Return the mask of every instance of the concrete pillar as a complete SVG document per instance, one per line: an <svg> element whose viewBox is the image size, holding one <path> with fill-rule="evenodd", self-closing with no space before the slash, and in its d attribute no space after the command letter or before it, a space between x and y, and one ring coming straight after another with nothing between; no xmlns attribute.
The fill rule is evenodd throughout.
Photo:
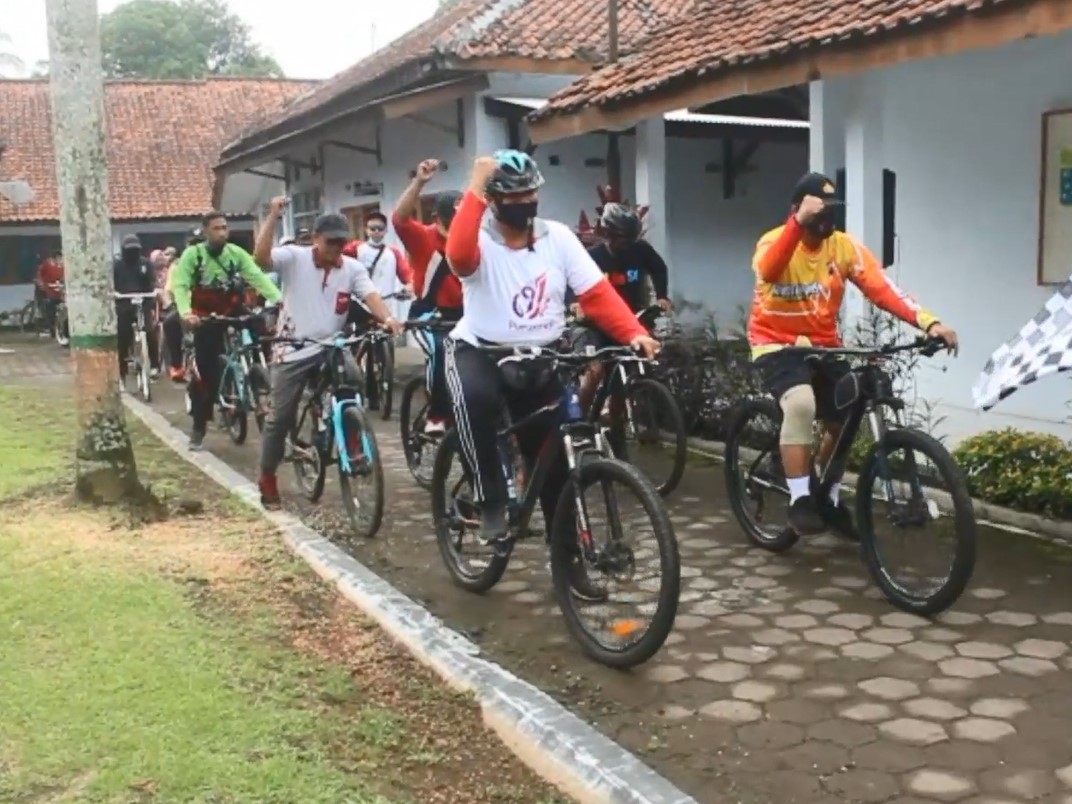
<svg viewBox="0 0 1072 804"><path fill-rule="evenodd" d="M646 217L647 239L669 265L673 265L668 234L668 205L666 185L666 161L667 157L664 119L660 116L638 122L636 129L635 177L636 197L635 202L638 206L646 205L650 207ZM670 292L673 296L673 270L671 270Z"/></svg>
<svg viewBox="0 0 1072 804"><path fill-rule="evenodd" d="M459 190L466 185L472 165L472 160L480 156L487 156L498 150L508 147L508 138L505 121L494 117L490 117L485 113L482 96L475 94L464 98L463 115L465 130L465 149L470 158L470 163L459 168ZM454 169L451 165L452 174Z"/></svg>
<svg viewBox="0 0 1072 804"><path fill-rule="evenodd" d="M837 82L827 79L810 82L809 91L810 134L809 139L809 169L834 177L837 170L844 167L845 155L845 131L842 113L841 88Z"/></svg>

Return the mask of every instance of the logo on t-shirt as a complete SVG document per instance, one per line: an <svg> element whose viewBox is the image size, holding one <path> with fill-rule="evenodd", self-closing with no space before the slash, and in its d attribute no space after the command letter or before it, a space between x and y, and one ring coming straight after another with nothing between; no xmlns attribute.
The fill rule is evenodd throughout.
<svg viewBox="0 0 1072 804"><path fill-rule="evenodd" d="M531 320L542 317L547 310L549 299L547 292L547 274L543 273L535 279L534 283L523 286L514 296L512 305L514 314L518 317Z"/></svg>

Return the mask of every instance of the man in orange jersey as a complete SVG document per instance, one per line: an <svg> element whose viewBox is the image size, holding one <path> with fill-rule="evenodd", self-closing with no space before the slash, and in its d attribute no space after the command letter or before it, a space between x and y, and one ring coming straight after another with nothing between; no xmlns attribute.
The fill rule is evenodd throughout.
<svg viewBox="0 0 1072 804"><path fill-rule="evenodd" d="M830 459L847 411L839 411L833 401L833 388L850 367L843 360L817 374L800 350L784 351L786 347L836 347L842 345L837 320L847 282L853 282L873 304L929 335L943 339L951 352L957 349L957 333L942 324L937 317L914 302L889 279L872 253L855 239L835 229L832 208L839 204L833 182L819 173L808 173L798 182L791 199L792 207L785 223L761 236L752 262L757 282L747 331L753 359L767 391L773 395L783 413L780 437L780 451L790 493L789 524L800 534L815 534L829 527L849 537L855 534L850 510L839 499L840 484L834 484L829 500L816 500L811 491L813 423L818 416L825 430L818 457L820 467Z"/></svg>

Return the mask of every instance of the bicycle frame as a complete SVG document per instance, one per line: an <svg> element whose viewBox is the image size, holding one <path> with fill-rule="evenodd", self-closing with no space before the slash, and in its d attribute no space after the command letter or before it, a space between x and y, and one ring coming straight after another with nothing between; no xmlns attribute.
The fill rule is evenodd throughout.
<svg viewBox="0 0 1072 804"><path fill-rule="evenodd" d="M235 375L236 392L238 405L230 405L224 401L222 392L225 375L221 377L218 394L219 404L224 407L232 409L240 406L244 409L249 409L251 400L247 396L248 385L247 381L250 371L249 354L254 353L259 354L262 362L263 355L254 341L247 326L241 326L239 335L233 322L228 328L225 338L225 345L227 365ZM237 335L240 344L236 347L234 342Z"/></svg>
<svg viewBox="0 0 1072 804"><path fill-rule="evenodd" d="M338 463L341 469L349 475L353 470L343 428L344 414L347 407L355 406L363 410L363 403L359 389L348 387L346 381L344 356L347 350L355 341L354 336L348 337L339 336L328 343L317 341L311 341L327 347L328 351L312 389L312 397L325 424L330 424ZM331 406L329 411L324 411L317 400L329 389L331 393ZM372 449L366 433L362 432L362 453L371 458Z"/></svg>

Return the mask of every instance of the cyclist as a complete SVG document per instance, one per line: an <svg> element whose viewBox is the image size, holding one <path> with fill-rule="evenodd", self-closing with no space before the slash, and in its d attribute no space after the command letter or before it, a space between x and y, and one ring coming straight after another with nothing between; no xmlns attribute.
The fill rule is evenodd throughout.
<svg viewBox="0 0 1072 804"><path fill-rule="evenodd" d="M200 320L212 314L231 316L242 314L245 283L249 284L268 300L277 301L281 292L258 267L249 253L228 241L228 226L226 217L221 212L213 211L203 217L204 242L194 244L184 250L177 265L171 270L172 291L177 309L185 326L194 330L194 358L201 382L189 388L192 423L190 438L190 450L201 450L208 421L212 418L214 398L220 379L220 358L224 350L224 328Z"/></svg>
<svg viewBox="0 0 1072 804"><path fill-rule="evenodd" d="M840 484L834 484L829 500L815 500L811 492L813 423L818 416L825 430L817 458L820 466L829 461L847 411L839 411L834 403L833 388L850 367L843 360L817 374L801 352L782 352L785 347L838 347L841 343L837 320L847 282L853 282L872 303L911 325L945 341L951 351L957 350L957 334L906 295L889 279L871 252L849 235L835 229L833 207L840 204L832 181L819 173L808 173L799 180L792 194L790 213L785 223L761 236L752 261L757 283L747 331L754 364L767 391L775 397L783 413L780 437L780 453L790 493L789 522L799 534L814 534L830 527L846 536L855 535L851 512L839 497Z"/></svg>
<svg viewBox="0 0 1072 804"><path fill-rule="evenodd" d="M173 279L179 256L172 247L167 250L172 252L171 259L163 286L164 292L163 302L166 312L162 324L163 335L166 343L169 357L169 376L173 382L180 383L185 382L182 318L174 304ZM197 226L188 233L185 250L203 242L203 229Z"/></svg>
<svg viewBox="0 0 1072 804"><path fill-rule="evenodd" d="M442 321L458 321L462 316L463 296L461 283L448 267L445 255L446 238L462 196L458 191L445 191L436 196L433 206L433 222L425 225L416 219L423 189L439 169L439 160L426 159L417 166L413 179L397 203L392 216L392 225L409 254L410 262L413 269L413 284L419 297L410 307L409 317L420 317L437 311ZM445 428L445 420L450 408L445 371L444 337L436 333L429 333L432 340L432 355L427 368L427 383L430 399L425 431L428 435L441 434Z"/></svg>
<svg viewBox="0 0 1072 804"><path fill-rule="evenodd" d="M600 225L605 241L594 246L587 251L634 314L646 309L649 299L647 285L649 278L654 288L658 305L666 313L673 308L668 296L668 269L665 262L653 246L641 237L642 225L638 214L626 205L618 203L607 203L602 210ZM597 362L592 364L582 380L580 399L582 409L588 411L603 376L603 366ZM606 344L606 337L589 327L579 327L572 335L573 348L582 349L589 344L598 349ZM616 395L610 399L611 422L620 422L624 412L624 398ZM620 454L622 432L615 426L610 434L616 454ZM579 323L583 322L584 316L580 306L573 302L570 308Z"/></svg>
<svg viewBox="0 0 1072 804"><path fill-rule="evenodd" d="M123 237L120 254L113 262L113 278L115 291L122 294L149 293L157 290L156 265L142 255L140 239L134 233ZM133 329L137 319L137 311L132 300L116 299L119 371L121 380L125 381L127 370L127 359L135 340ZM142 302L150 360L150 376L154 379L159 376L159 350L156 340L155 319L156 299L146 299Z"/></svg>
<svg viewBox="0 0 1072 804"><path fill-rule="evenodd" d="M504 150L475 161L470 184L449 230L445 251L451 269L461 280L464 291L465 313L446 341L446 370L463 454L473 470L474 493L482 509L481 541L498 541L507 534L506 489L501 467L495 426L505 406L515 420L528 415L554 392L553 381L507 385L504 373L491 354L476 347L492 345L546 346L559 343L566 327L565 292L572 288L587 316L619 343L628 343L651 357L659 346L646 332L566 225L537 217L538 189L544 182L536 163L524 151ZM567 472L564 457L543 486L541 505L548 528ZM546 419L516 433L520 450L529 466L534 461L548 428ZM489 206L492 217L483 222Z"/></svg>
<svg viewBox="0 0 1072 804"><path fill-rule="evenodd" d="M54 336L55 330L56 313L60 303L64 298L64 290L62 286L65 281L65 270L61 251L57 250L53 253L52 257L41 261L35 274L34 281L34 289L35 299L43 316L47 332Z"/></svg>
<svg viewBox="0 0 1072 804"><path fill-rule="evenodd" d="M279 272L283 290L279 328L280 335L297 338L330 338L345 326L352 294L360 297L376 319L397 334L403 330L403 325L392 317L363 265L341 253L350 239L349 225L345 217L331 213L320 215L313 225L313 247L293 245L272 248L273 232L286 204L286 197L278 197L271 202L270 211L255 244L255 259L262 268ZM277 349L272 374L272 410L263 434L259 485L262 506L276 510L281 504L275 472L283 458L286 437L293 426L304 387L322 364L322 349L314 345L302 348L284 347ZM356 388L360 382L360 372L350 356L346 355L348 373Z"/></svg>

